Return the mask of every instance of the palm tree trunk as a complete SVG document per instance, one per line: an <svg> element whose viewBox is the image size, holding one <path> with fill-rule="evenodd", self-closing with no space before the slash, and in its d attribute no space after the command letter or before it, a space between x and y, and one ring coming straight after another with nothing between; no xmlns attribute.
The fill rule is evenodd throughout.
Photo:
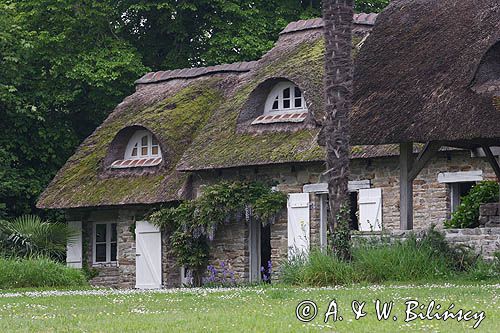
<svg viewBox="0 0 500 333"><path fill-rule="evenodd" d="M329 223L329 230L333 237L333 245L334 251L341 259L350 259L349 200L348 189L349 167L349 129L348 118L352 105L352 93L353 65L351 55L353 10L354 0L323 0L323 6L324 30L326 51L325 56L325 104L327 117L324 126L323 133L325 134L327 171L328 177L330 216Z"/></svg>

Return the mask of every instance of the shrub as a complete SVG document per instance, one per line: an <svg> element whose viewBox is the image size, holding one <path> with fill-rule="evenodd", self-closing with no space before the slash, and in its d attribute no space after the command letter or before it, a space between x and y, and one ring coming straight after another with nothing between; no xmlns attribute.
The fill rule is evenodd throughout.
<svg viewBox="0 0 500 333"><path fill-rule="evenodd" d="M0 258L0 289L13 288L51 287L75 287L86 286L87 282L86 278L81 270L74 269L53 261L47 258L34 258L30 259L8 258Z"/></svg>
<svg viewBox="0 0 500 333"><path fill-rule="evenodd" d="M447 243L443 234L431 227L420 240L413 236L403 241L392 243L385 241L367 241L353 246L352 261L348 262L339 260L336 256L316 250L311 251L309 257L302 255L296 256L281 265L281 282L298 285L317 286L340 285L360 282L371 283L381 283L390 281L405 282L419 282L433 281L459 277L471 280L483 280L500 277L500 255L498 255L497 262L491 263L485 262L468 247L452 247Z"/></svg>
<svg viewBox="0 0 500 333"><path fill-rule="evenodd" d="M356 276L353 268L350 263L340 260L336 256L315 249L310 252L308 257L302 254L296 255L289 261L283 263L281 270L281 278L283 282L296 285L303 285L319 287L333 285L344 285L356 281Z"/></svg>
<svg viewBox="0 0 500 333"><path fill-rule="evenodd" d="M475 228L479 226L479 209L482 204L489 203L498 202L499 198L499 186L497 182L491 181L485 181L480 183L479 183L472 188L469 194L463 197L457 211L452 214L452 218L444 223L447 228Z"/></svg>
<svg viewBox="0 0 500 333"><path fill-rule="evenodd" d="M0 221L0 246L3 250L11 255L19 257L28 257L40 255L49 257L60 261L64 260L66 253L66 244L74 238L75 232L69 228L66 224L60 223L51 223L43 221L37 216L31 215L25 215L10 221Z"/></svg>
<svg viewBox="0 0 500 333"><path fill-rule="evenodd" d="M438 254L431 244L424 240L418 240L414 237L401 242L397 242L393 244L385 243L374 245L363 245L355 247L353 265L363 281L368 282L375 283L387 281L411 281L428 280L442 278L449 275L452 270L451 262L442 254Z"/></svg>

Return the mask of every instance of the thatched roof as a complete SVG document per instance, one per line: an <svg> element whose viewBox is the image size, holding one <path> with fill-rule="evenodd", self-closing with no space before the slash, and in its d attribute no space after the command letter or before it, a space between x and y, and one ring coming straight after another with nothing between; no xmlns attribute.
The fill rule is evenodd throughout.
<svg viewBox="0 0 500 333"><path fill-rule="evenodd" d="M93 134L86 139L57 175L39 199L37 206L41 208L68 208L98 206L109 206L127 204L147 204L172 201L184 199L188 191L188 174L181 173L176 170L179 159L197 134L221 102L224 88L220 85L224 77L218 75L188 80L177 80L142 86L132 95L125 99ZM164 161L161 166L154 168L137 168L130 170L110 170L107 160L112 142L125 129L139 126L148 129L159 139Z"/></svg>
<svg viewBox="0 0 500 333"><path fill-rule="evenodd" d="M381 144L405 142L448 141L450 145L473 146L485 139L495 142L500 136L500 107L495 106L500 89L500 48L497 44L500 40L500 3L496 0L467 1L445 0L394 0L388 8L378 17L376 25L355 61L354 108L351 121L352 142L356 144Z"/></svg>
<svg viewBox="0 0 500 333"><path fill-rule="evenodd" d="M310 20L288 26L281 35L275 47L257 62L231 64L208 67L149 73L137 81L137 91L123 101L94 133L86 139L57 175L38 201L39 208L70 208L135 204L150 204L181 200L189 196L190 184L188 171L207 169L287 163L324 162L324 149L318 145L318 134L324 117L323 102L323 70L324 45L321 20ZM272 82L283 79L292 81L301 88L308 103L309 115L303 123L293 123L250 125L254 112L259 110L258 101ZM113 156L114 143L137 127L149 129L159 140L165 161L159 166L153 168L109 169ZM353 147L352 158L367 158L381 156L392 156L397 150L396 146ZM377 16L371 15L358 16L358 34L353 41L353 46L358 46L363 36Z"/></svg>
<svg viewBox="0 0 500 333"><path fill-rule="evenodd" d="M325 161L325 151L318 143L318 135L325 115L323 82L324 74L324 54L323 23L321 19L293 22L283 30L275 47L259 60L252 70L234 80L234 87L225 101L210 120L206 127L189 148L180 163L179 170L185 171L302 162ZM281 124L256 126L250 124L263 109L262 102L273 83L283 79L293 82L303 91L310 113L304 124ZM376 19L376 14L355 15L354 22L359 31L353 39L353 47L357 46ZM372 149L379 152L385 149Z"/></svg>

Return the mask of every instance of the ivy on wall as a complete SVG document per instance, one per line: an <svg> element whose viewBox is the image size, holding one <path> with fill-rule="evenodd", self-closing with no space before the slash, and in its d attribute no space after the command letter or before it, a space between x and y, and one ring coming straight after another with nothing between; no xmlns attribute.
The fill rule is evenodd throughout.
<svg viewBox="0 0 500 333"><path fill-rule="evenodd" d="M170 245L179 265L184 266L193 272L197 279L201 279L202 271L207 267L209 255L209 241L213 240L218 227L231 221L248 222L252 219L259 221L265 225L274 222L285 207L287 200L287 196L284 192L274 191L269 185L259 182L222 182L217 184L204 187L200 196L196 200L186 201L175 207L162 208L150 214L150 222L168 231L170 235Z"/></svg>

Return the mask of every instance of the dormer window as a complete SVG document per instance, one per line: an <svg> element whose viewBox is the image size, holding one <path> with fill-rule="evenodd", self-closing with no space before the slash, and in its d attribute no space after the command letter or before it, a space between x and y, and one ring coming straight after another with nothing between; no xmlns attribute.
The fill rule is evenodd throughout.
<svg viewBox="0 0 500 333"><path fill-rule="evenodd" d="M307 107L306 107L304 98L300 89L291 82L281 82L274 87L268 97L266 104L265 114L270 114L278 112L307 112Z"/></svg>
<svg viewBox="0 0 500 333"><path fill-rule="evenodd" d="M132 137L128 143L125 155L125 159L138 159L157 158L161 157L161 154L159 144L157 140L150 132L146 131L137 131Z"/></svg>
<svg viewBox="0 0 500 333"><path fill-rule="evenodd" d="M267 98L263 114L253 121L252 124L278 123L281 122L302 122L306 119L308 111L303 94L299 87L288 81L280 82L273 87Z"/></svg>
<svg viewBox="0 0 500 333"><path fill-rule="evenodd" d="M116 160L112 164L113 169L114 168L149 167L159 165L162 161L162 155L159 143L156 137L150 132L146 130L137 130L131 137L127 145L123 159Z"/></svg>

